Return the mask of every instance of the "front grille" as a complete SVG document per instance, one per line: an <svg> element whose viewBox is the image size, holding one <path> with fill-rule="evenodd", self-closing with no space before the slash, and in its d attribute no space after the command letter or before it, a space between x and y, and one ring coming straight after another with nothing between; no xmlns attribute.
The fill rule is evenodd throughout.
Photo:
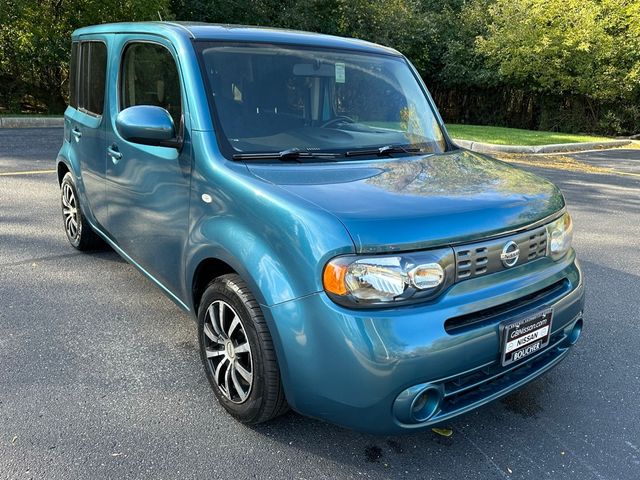
<svg viewBox="0 0 640 480"><path fill-rule="evenodd" d="M537 231L529 236L528 253L527 259L532 260L546 255L547 245L547 231L545 227L542 231Z"/></svg>
<svg viewBox="0 0 640 480"><path fill-rule="evenodd" d="M524 264L536 259L546 256L547 248L547 231L545 226L536 229L500 238L454 247L456 267L456 281L458 281L496 272ZM516 242L520 253L517 262L509 268L500 260L503 249L509 242Z"/></svg>
<svg viewBox="0 0 640 480"><path fill-rule="evenodd" d="M530 308L555 301L570 291L571 287L569 280L565 278L545 287L511 301L500 304L493 307L467 314L447 319L444 325L445 331L449 334L457 334L466 331L470 328L476 328L491 323L495 323L507 315L514 316L520 309Z"/></svg>
<svg viewBox="0 0 640 480"><path fill-rule="evenodd" d="M479 275L487 272L488 257L487 256L488 247L480 247L471 249L457 250L456 255L457 275L458 279L464 279L473 276Z"/></svg>

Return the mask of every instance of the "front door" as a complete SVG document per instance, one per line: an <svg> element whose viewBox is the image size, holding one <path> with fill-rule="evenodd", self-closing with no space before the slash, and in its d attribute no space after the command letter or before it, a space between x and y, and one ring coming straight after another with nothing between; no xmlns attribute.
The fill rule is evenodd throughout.
<svg viewBox="0 0 640 480"><path fill-rule="evenodd" d="M117 92L118 100L110 103L110 126L106 145L107 161L108 231L112 238L125 253L174 296L182 297L184 293L180 291L182 272L181 266L188 231L190 175L191 167L189 136L182 119L186 109L179 67L172 47L161 39L150 36L136 41L118 40L113 51L120 51L120 55L115 55L111 71L121 72L109 80L116 84L110 91ZM166 109L172 115L177 134L185 139L180 149L167 147L144 145L127 141L119 135L116 126L116 118L119 111L135 105L155 105Z"/></svg>

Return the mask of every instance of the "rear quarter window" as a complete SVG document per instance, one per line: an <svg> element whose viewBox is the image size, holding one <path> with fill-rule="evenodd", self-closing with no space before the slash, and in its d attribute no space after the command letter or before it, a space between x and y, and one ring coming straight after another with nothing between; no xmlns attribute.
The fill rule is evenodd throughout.
<svg viewBox="0 0 640 480"><path fill-rule="evenodd" d="M87 113L99 116L103 114L105 95L105 86L107 62L107 49L105 43L94 41L87 41L85 42L80 42L79 68L72 66L72 70L78 70L79 74L75 75L77 85L75 88L77 95L76 108Z"/></svg>

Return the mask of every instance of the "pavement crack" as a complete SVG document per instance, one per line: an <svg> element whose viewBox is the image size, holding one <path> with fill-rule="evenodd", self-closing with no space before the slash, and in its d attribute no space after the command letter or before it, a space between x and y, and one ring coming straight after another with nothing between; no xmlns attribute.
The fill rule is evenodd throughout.
<svg viewBox="0 0 640 480"><path fill-rule="evenodd" d="M469 435L466 435L462 429L456 429L464 439L472 445L485 459L489 466L493 467L494 471L499 474L502 478L507 479L511 478L509 474L505 473L491 457L475 442L471 439Z"/></svg>

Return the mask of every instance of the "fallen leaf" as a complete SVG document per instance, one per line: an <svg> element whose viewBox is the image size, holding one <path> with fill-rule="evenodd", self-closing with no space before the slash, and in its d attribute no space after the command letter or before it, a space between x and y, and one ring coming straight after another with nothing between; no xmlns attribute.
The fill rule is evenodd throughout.
<svg viewBox="0 0 640 480"><path fill-rule="evenodd" d="M454 431L448 428L432 428L432 431L437 434L446 437L451 437Z"/></svg>

